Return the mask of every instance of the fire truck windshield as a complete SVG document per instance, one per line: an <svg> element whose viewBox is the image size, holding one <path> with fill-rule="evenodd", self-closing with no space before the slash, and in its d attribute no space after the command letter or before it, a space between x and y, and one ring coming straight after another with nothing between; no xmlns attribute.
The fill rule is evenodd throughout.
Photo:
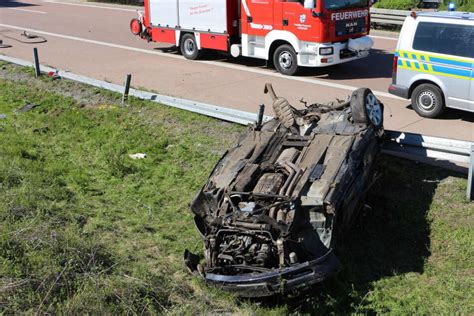
<svg viewBox="0 0 474 316"><path fill-rule="evenodd" d="M324 0L326 10L335 10L351 8L358 7L364 7L368 6L368 1L366 0Z"/></svg>

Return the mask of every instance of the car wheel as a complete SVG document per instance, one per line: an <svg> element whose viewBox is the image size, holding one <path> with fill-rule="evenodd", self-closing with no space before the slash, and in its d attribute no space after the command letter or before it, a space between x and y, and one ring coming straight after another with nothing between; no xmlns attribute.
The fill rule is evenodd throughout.
<svg viewBox="0 0 474 316"><path fill-rule="evenodd" d="M288 45L281 45L275 50L273 58L274 65L278 72L282 74L290 76L296 74L298 70L297 59L297 55L295 51L292 46Z"/></svg>
<svg viewBox="0 0 474 316"><path fill-rule="evenodd" d="M200 56L200 51L198 48L196 40L193 34L185 34L182 38L180 48L182 54L186 59L195 60L199 58Z"/></svg>
<svg viewBox="0 0 474 316"><path fill-rule="evenodd" d="M442 92L440 88L432 84L421 84L415 88L412 94L412 107L420 116L429 118L433 118L438 116L445 110L444 100Z"/></svg>
<svg viewBox="0 0 474 316"><path fill-rule="evenodd" d="M370 89L366 88L360 88L353 92L350 102L351 110L354 123L368 124L372 125L375 129L379 129L383 127L383 105L376 97Z"/></svg>

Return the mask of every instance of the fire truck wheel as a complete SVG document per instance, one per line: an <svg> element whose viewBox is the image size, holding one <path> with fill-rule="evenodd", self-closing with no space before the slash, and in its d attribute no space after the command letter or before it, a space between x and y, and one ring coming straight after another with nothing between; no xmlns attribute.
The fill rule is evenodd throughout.
<svg viewBox="0 0 474 316"><path fill-rule="evenodd" d="M184 34L182 38L180 48L182 54L186 59L195 60L199 58L200 56L200 51L199 51L195 37L191 34Z"/></svg>
<svg viewBox="0 0 474 316"><path fill-rule="evenodd" d="M377 130L383 127L383 104L378 100L370 89L366 88L361 88L354 91L351 97L350 104L353 119L354 123L370 124Z"/></svg>
<svg viewBox="0 0 474 316"><path fill-rule="evenodd" d="M274 65L279 72L285 75L289 75L290 76L295 74L298 70L297 59L297 55L295 51L292 46L284 44L280 46L275 50L273 58Z"/></svg>

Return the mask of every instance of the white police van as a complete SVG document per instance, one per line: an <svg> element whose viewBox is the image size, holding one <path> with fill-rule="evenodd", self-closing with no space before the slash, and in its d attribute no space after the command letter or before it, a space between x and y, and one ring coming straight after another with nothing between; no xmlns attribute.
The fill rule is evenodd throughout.
<svg viewBox="0 0 474 316"><path fill-rule="evenodd" d="M412 107L421 117L435 117L441 114L446 107L459 109L474 112L474 13L442 12L418 13L413 12L405 21L402 27L393 62L393 70L392 83L389 88L389 92L400 97L412 100Z"/></svg>

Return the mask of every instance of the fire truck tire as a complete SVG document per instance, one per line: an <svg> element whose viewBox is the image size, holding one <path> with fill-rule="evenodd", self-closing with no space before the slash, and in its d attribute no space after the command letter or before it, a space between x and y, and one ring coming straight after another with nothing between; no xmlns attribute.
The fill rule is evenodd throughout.
<svg viewBox="0 0 474 316"><path fill-rule="evenodd" d="M199 58L201 54L201 52L198 48L196 40L194 35L192 34L184 34L181 40L180 49L180 50L182 54L186 59L195 60Z"/></svg>
<svg viewBox="0 0 474 316"><path fill-rule="evenodd" d="M369 124L373 126L377 130L383 127L383 104L378 100L370 89L366 88L361 88L354 91L351 97L350 104L353 119L354 123Z"/></svg>
<svg viewBox="0 0 474 316"><path fill-rule="evenodd" d="M273 61L276 69L282 74L291 76L296 74L298 70L297 59L297 55L295 51L291 45L284 44L278 47L275 51L273 57Z"/></svg>

